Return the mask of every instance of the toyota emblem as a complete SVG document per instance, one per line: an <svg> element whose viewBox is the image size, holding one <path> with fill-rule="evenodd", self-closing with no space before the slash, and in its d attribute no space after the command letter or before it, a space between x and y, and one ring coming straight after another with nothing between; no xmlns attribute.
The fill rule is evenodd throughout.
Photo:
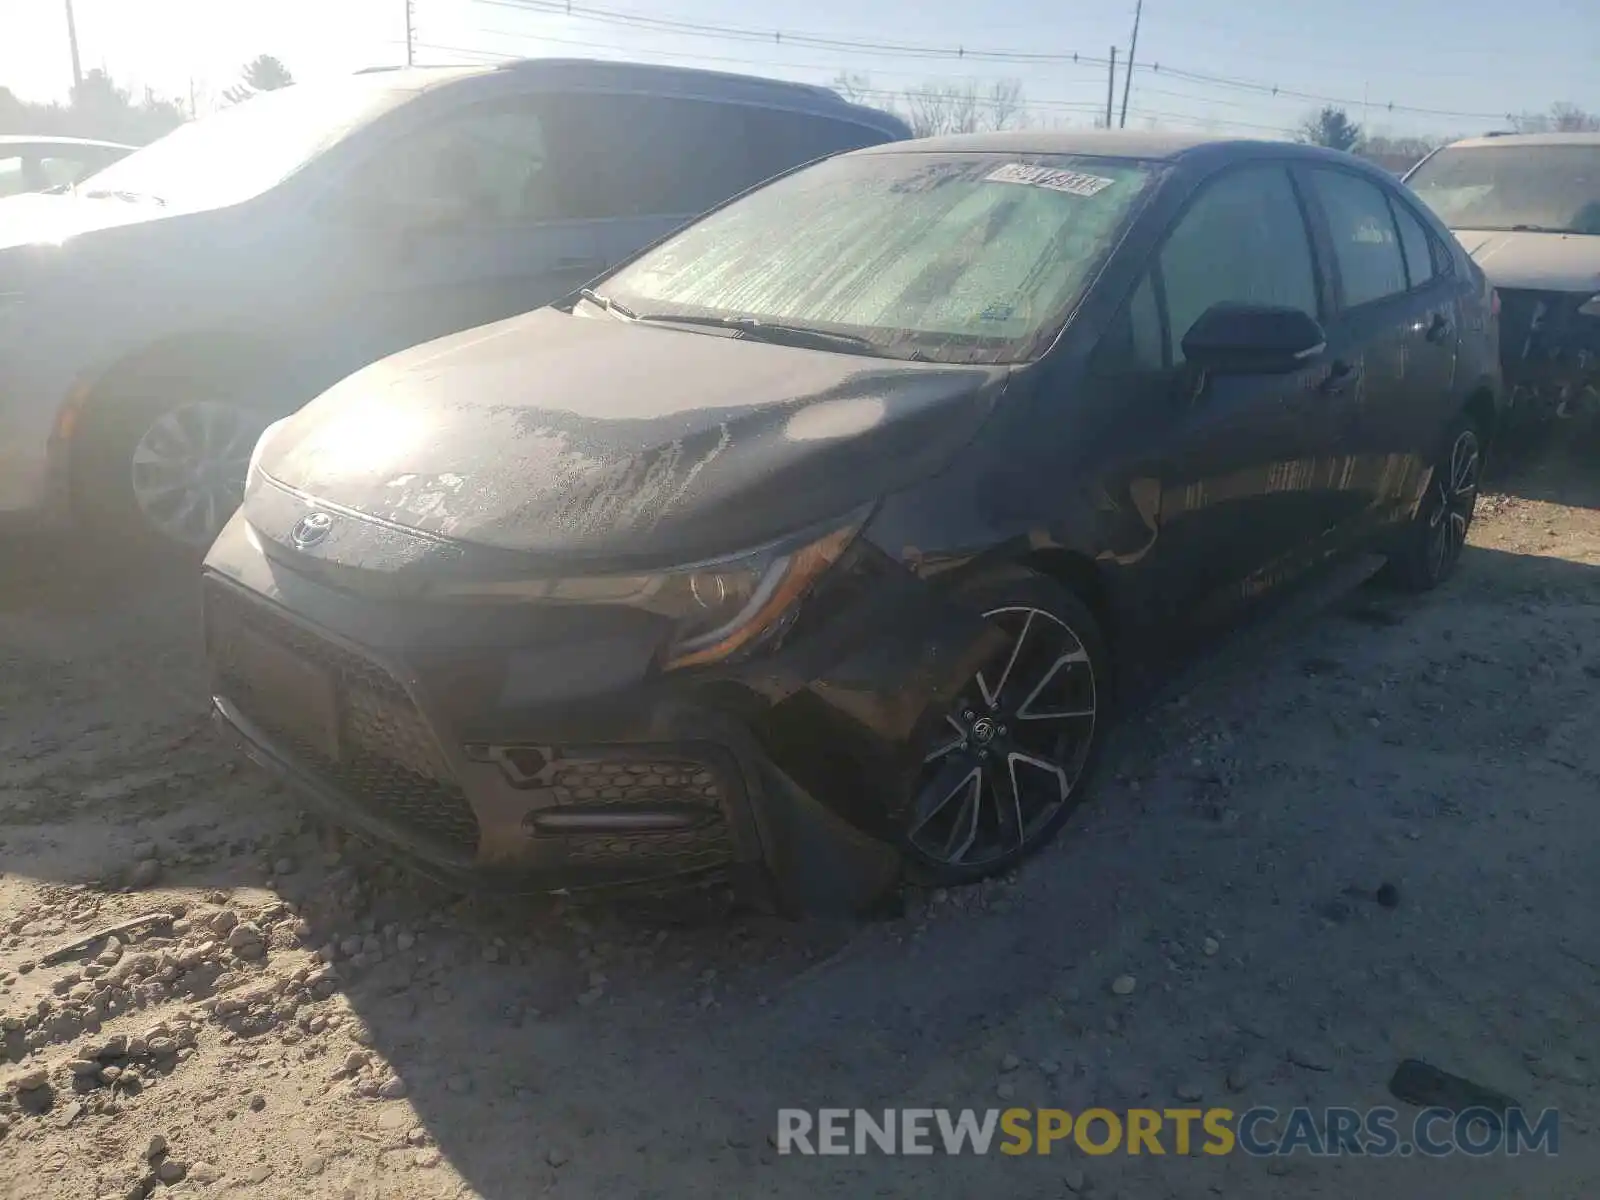
<svg viewBox="0 0 1600 1200"><path fill-rule="evenodd" d="M299 519L292 528L290 538L295 548L308 549L319 544L326 539L333 526L333 517L325 512L312 512Z"/></svg>

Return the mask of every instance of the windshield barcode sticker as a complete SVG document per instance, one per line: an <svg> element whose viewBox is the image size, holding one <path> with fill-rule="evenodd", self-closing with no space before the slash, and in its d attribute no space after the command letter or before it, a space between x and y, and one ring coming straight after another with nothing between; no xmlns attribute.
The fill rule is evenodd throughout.
<svg viewBox="0 0 1600 1200"><path fill-rule="evenodd" d="M1041 187L1083 197L1092 197L1113 184L1114 180L1088 174L1011 162L996 169L984 177L986 181L1012 183Z"/></svg>

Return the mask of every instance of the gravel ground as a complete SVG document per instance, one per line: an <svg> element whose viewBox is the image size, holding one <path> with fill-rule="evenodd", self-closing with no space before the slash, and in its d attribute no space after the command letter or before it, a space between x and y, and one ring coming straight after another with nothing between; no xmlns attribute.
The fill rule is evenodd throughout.
<svg viewBox="0 0 1600 1200"><path fill-rule="evenodd" d="M1600 1035L1595 988L1600 970L1600 825L1592 816L1600 765L1600 478L1562 449L1526 466L1485 501L1459 576L1438 595L1411 601L1367 586L1308 618L1239 639L1122 729L1096 794L1060 841L1012 879L975 889L908 895L904 916L869 924L787 923L730 912L715 898L646 910L477 903L430 887L299 814L287 795L227 754L206 726L192 591L187 579L115 585L33 551L6 564L0 609L0 1196L48 1200L224 1194L243 1197L816 1196L1229 1196L1588 1197L1600 1180ZM1430 1160L1093 1157L780 1158L769 1143L778 1107L1295 1105L1384 1105L1394 1064L1413 1056L1563 1115L1559 1157ZM72 940L140 917L146 922L64 954Z"/></svg>

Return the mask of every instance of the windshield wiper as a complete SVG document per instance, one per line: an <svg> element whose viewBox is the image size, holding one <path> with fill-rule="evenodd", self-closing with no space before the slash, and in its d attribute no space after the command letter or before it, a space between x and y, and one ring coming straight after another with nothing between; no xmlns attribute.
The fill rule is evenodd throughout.
<svg viewBox="0 0 1600 1200"><path fill-rule="evenodd" d="M588 287L579 289L578 295L582 298L609 312L613 312L623 317L636 320L641 318L635 312L618 301L599 293Z"/></svg>
<svg viewBox="0 0 1600 1200"><path fill-rule="evenodd" d="M886 348L864 337L801 325L767 321L751 316L718 316L663 314L643 314L637 319L644 321L729 329L750 339L779 344L811 345L879 354L889 353Z"/></svg>

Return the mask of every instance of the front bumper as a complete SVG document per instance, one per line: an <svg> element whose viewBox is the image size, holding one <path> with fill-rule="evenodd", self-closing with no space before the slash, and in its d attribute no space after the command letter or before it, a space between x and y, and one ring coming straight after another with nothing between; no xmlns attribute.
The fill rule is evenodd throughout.
<svg viewBox="0 0 1600 1200"><path fill-rule="evenodd" d="M206 621L216 719L243 751L341 824L403 852L433 872L492 887L535 891L670 886L718 875L788 911L861 911L893 885L901 861L883 822L882 803L910 762L913 680L931 704L963 683L966 656L923 638L933 624L987 652L986 624L946 612L921 583L907 578L905 586L923 597L924 623L894 594L879 600L876 624L858 614L844 640L816 639L742 674L679 679L649 675L636 613L614 614L581 643L532 628L526 608L484 615L388 603L349 594L268 560L236 517L207 559ZM867 671L894 704L865 701L859 689ZM943 689L927 666L931 659L952 676Z"/></svg>
<svg viewBox="0 0 1600 1200"><path fill-rule="evenodd" d="M1527 420L1600 411L1600 319L1578 311L1592 294L1501 289L1501 343L1503 372L1514 415Z"/></svg>

